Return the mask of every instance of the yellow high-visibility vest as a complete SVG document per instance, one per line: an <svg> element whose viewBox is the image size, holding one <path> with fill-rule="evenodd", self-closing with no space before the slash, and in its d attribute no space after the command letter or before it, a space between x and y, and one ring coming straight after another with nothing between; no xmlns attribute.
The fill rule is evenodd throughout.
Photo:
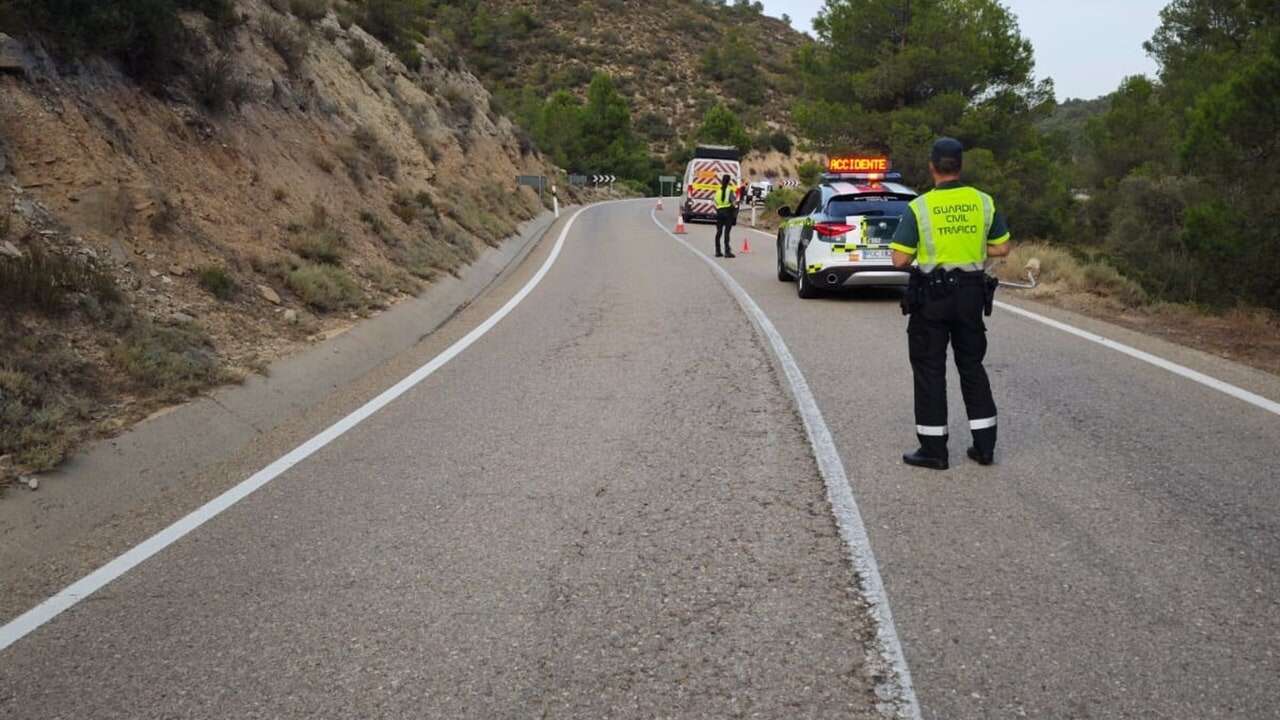
<svg viewBox="0 0 1280 720"><path fill-rule="evenodd" d="M717 209L724 209L733 206L733 197L736 192L731 184L730 186L721 186L717 189L715 197L715 205Z"/></svg>
<svg viewBox="0 0 1280 720"><path fill-rule="evenodd" d="M987 256L988 237L995 219L994 202L990 195L968 186L930 191L912 201L909 206L916 218L919 235L917 262L922 269L930 270L937 267L975 271L983 270Z"/></svg>

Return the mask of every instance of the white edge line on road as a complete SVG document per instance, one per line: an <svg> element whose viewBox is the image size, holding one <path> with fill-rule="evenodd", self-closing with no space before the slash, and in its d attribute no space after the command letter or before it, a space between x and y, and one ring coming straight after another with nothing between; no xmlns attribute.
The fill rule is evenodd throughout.
<svg viewBox="0 0 1280 720"><path fill-rule="evenodd" d="M1280 403L1165 359L1102 336L1021 308L1004 302L996 301L996 306L1015 314L1103 346L1223 393L1277 415L1280 415ZM770 237L775 236L751 227L752 231Z"/></svg>
<svg viewBox="0 0 1280 720"><path fill-rule="evenodd" d="M557 260L570 230L580 215L596 205L580 208L565 224L549 256L532 278L500 309L441 353L396 384L345 417L240 483L108 563L87 575L0 628L0 652L237 503L338 438L426 379L486 334L521 303L540 283Z"/></svg>
<svg viewBox="0 0 1280 720"><path fill-rule="evenodd" d="M909 720L920 720L921 712L901 643L897 633L887 595L862 517L834 440L803 374L781 335L764 312L745 290L730 274L684 239L670 232L659 220L656 209L651 212L651 219L661 230L711 267L769 343L788 381L827 491L833 514L848 549L853 566L860 580L861 591L872 612L879 654L890 667L894 678L882 684L897 701L898 715Z"/></svg>
<svg viewBox="0 0 1280 720"><path fill-rule="evenodd" d="M1107 338L1004 302L995 302L996 307L1103 346L1218 391L1280 416L1280 404L1264 397L1160 357Z"/></svg>

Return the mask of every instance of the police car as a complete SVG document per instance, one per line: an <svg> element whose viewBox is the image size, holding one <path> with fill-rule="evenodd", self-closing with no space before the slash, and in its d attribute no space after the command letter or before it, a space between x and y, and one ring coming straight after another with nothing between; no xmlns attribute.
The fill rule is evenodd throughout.
<svg viewBox="0 0 1280 720"><path fill-rule="evenodd" d="M854 287L906 286L910 275L893 267L890 243L903 214L910 211L908 205L919 193L901 183L901 175L891 172L887 157L832 157L818 186L808 192L796 208L784 207L778 211L783 220L777 236L777 276L780 281L796 283L798 295L806 299L818 297L825 291Z"/></svg>

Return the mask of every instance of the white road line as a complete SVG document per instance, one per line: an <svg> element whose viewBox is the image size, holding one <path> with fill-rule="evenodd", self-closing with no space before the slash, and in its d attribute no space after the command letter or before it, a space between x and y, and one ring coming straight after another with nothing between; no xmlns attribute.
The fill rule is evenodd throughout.
<svg viewBox="0 0 1280 720"><path fill-rule="evenodd" d="M511 312L539 285L556 261L577 218L593 205L578 210L566 223L548 258L531 279L499 310L444 351L393 386L320 433L224 493L0 628L0 652L218 515L338 438L426 379L481 338Z"/></svg>
<svg viewBox="0 0 1280 720"><path fill-rule="evenodd" d="M1160 368L1218 391L1280 416L1280 403L1274 401L1181 365L1124 344L1004 302L995 302L997 307L1108 348Z"/></svg>
<svg viewBox="0 0 1280 720"><path fill-rule="evenodd" d="M862 594L871 609L876 628L877 648L881 659L888 664L891 676L877 690L896 700L896 711L899 717L914 720L921 718L921 712L883 583L859 509L833 438L803 374L780 334L767 316L740 284L725 270L685 240L673 234L658 220L657 211L653 210L650 217L661 230L711 267L769 343L783 370L795 400L827 491L828 500L860 581Z"/></svg>
<svg viewBox="0 0 1280 720"><path fill-rule="evenodd" d="M1020 316L1027 318L1116 351L1165 370L1280 416L1280 403L1152 354L1096 334L1007 303L996 301L996 306ZM769 233L755 229L750 230L771 237L776 237Z"/></svg>

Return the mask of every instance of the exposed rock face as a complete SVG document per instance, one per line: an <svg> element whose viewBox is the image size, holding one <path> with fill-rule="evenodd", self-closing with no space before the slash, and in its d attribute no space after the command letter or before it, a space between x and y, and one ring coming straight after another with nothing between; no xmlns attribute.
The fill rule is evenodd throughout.
<svg viewBox="0 0 1280 720"><path fill-rule="evenodd" d="M556 169L521 145L511 121L493 111L483 85L460 64L423 46L421 67L411 69L356 24L343 28L333 13L310 25L259 0L238 0L235 11L244 21L216 42L203 14L183 15L196 40L179 74L161 87L142 86L106 60L89 58L63 66L50 60L39 39L0 36L0 263L35 249L73 258L112 277L130 313L164 326L192 325L207 334L223 363L244 370L287 353L316 333L411 294L512 234L519 223L545 211L536 191L514 187L517 174L553 175ZM65 347L102 377L77 429L111 427L106 407L138 419L164 400L150 386L124 380L116 347L125 340L103 311L80 294L60 331L34 314L0 324L0 366L15 358L13 337L26 337L31 347ZM277 49L281 33L298 41L292 56ZM352 61L365 51L374 61L358 69Z"/></svg>

